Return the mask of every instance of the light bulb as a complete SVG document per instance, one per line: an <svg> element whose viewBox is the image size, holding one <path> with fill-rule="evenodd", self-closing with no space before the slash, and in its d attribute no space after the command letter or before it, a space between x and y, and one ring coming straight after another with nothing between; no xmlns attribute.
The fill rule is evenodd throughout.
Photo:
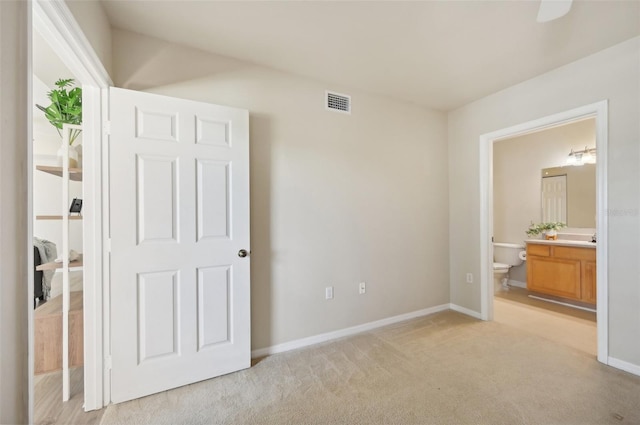
<svg viewBox="0 0 640 425"><path fill-rule="evenodd" d="M587 152L584 154L582 159L585 164L593 164L596 162L596 158L595 155L590 153L591 152Z"/></svg>

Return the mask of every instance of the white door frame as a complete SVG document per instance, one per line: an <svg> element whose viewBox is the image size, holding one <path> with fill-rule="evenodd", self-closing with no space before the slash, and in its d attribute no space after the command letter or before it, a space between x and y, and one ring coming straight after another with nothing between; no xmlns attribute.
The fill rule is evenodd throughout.
<svg viewBox="0 0 640 425"><path fill-rule="evenodd" d="M85 411L100 409L109 402L104 393L105 383L104 359L108 341L105 328L108 323L108 311L104 303L108 301L103 282L104 274L108 269L103 266L105 259L104 254L103 227L104 207L107 201L103 193L103 151L106 147L103 129L108 118L106 104L108 89L113 84L107 72L64 1L33 0L33 28L43 35L72 73L77 77L83 88L83 152L85 165L83 174L84 194L83 222L85 231L83 237L85 280L94 284L84 286L84 407ZM29 355L30 377L33 373L34 334L29 332ZM30 421L33 422L33 380L30 379L29 397ZM28 196L32 199L33 191L30 185ZM33 324L33 309L28 320Z"/></svg>
<svg viewBox="0 0 640 425"><path fill-rule="evenodd" d="M539 131L551 127L591 117L596 119L596 147L597 151L596 174L596 183L597 245L597 357L600 362L608 364L609 343L608 338L608 264L607 190L608 102L606 100L587 105L481 135L480 141L480 224L481 316L482 320L493 320L493 248L492 244L493 226L493 143L500 140Z"/></svg>

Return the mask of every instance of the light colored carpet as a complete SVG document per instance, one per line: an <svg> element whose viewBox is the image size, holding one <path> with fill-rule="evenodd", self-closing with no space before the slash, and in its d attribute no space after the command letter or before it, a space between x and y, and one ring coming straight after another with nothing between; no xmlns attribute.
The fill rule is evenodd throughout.
<svg viewBox="0 0 640 425"><path fill-rule="evenodd" d="M495 322L482 322L454 312L448 311L339 340L265 358L247 370L107 408L102 420L102 425L121 424L497 424L640 424L640 378L597 363L592 355L560 343Z"/></svg>

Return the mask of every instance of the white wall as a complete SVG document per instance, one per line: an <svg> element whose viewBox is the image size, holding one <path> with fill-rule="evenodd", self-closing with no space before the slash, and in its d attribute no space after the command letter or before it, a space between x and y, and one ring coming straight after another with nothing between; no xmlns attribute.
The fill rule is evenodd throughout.
<svg viewBox="0 0 640 425"><path fill-rule="evenodd" d="M640 366L640 321L637 313L640 309L640 290L638 285L640 249L640 125L638 119L640 115L640 38L635 38L477 101L451 112L448 116L449 146L450 228L450 258L451 302L476 311L480 311L480 288L478 284L470 285L465 283L465 273L471 272L478 276L480 272L479 185L479 135L606 99L609 103L608 211L609 229L609 330L610 356Z"/></svg>
<svg viewBox="0 0 640 425"><path fill-rule="evenodd" d="M96 0L65 0L65 2L81 28L109 75L111 75L112 69L112 40L111 27L101 2Z"/></svg>
<svg viewBox="0 0 640 425"><path fill-rule="evenodd" d="M28 45L29 11L30 3L22 1L0 1L0 94L0 177L0 339L0 424L26 423L28 419L28 314L30 307L27 295L28 269L28 237L29 215L28 200L26 196L28 184L28 148L30 143L28 125L29 98L28 85L28 66L30 52Z"/></svg>
<svg viewBox="0 0 640 425"><path fill-rule="evenodd" d="M131 33L114 30L114 75L117 85L140 88L150 81L177 81L165 86L147 88L150 92L244 108L250 111L251 152L252 346L257 349L449 302L448 265L448 207L446 121L445 114L388 99L173 45ZM353 95L353 112L350 116L324 110L325 88ZM185 68L184 63L197 64L210 71L207 76L192 80L194 70ZM335 300L324 301L325 286L335 286ZM358 296L359 281L367 281L367 294Z"/></svg>

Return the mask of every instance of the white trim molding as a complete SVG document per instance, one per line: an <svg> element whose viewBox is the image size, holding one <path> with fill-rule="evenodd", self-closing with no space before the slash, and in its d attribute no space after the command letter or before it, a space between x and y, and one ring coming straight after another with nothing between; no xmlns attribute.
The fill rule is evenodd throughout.
<svg viewBox="0 0 640 425"><path fill-rule="evenodd" d="M492 265L493 249L492 245L493 225L493 142L502 140L589 118L596 118L596 147L598 155L596 165L597 193L596 206L598 239L597 244L597 311L598 361L609 365L608 316L608 266L607 179L608 119L608 100L598 102L548 116L486 134L480 136L480 153L479 157L480 179L480 267L481 319L486 320L493 320L493 270Z"/></svg>
<svg viewBox="0 0 640 425"><path fill-rule="evenodd" d="M451 310L461 313L474 318L482 320L481 314L477 312L461 306L451 303L449 306Z"/></svg>
<svg viewBox="0 0 640 425"><path fill-rule="evenodd" d="M606 363L610 366L624 371L635 375L640 376L640 366L624 361L612 357L608 357L608 362Z"/></svg>
<svg viewBox="0 0 640 425"><path fill-rule="evenodd" d="M526 289L527 287L527 286L526 282L522 282L520 281L509 279L508 282L508 286L511 286Z"/></svg>
<svg viewBox="0 0 640 425"><path fill-rule="evenodd" d="M596 117L596 148L598 152L596 167L597 191L596 208L597 224L596 260L597 268L596 272L597 292L597 338L598 360L603 363L609 359L608 318L609 305L608 290L609 286L608 277L608 183L607 175L608 153L608 101L603 101L593 105Z"/></svg>
<svg viewBox="0 0 640 425"><path fill-rule="evenodd" d="M103 89L113 85L109 75L73 15L70 11L64 0L33 0L33 26L41 34L54 46L56 53L82 84L93 84Z"/></svg>
<svg viewBox="0 0 640 425"><path fill-rule="evenodd" d="M375 321L347 328L321 334L296 340L263 348L252 350L252 358L256 358L276 354L325 342L353 335L408 320L432 314L450 309L450 304L444 304Z"/></svg>
<svg viewBox="0 0 640 425"><path fill-rule="evenodd" d="M109 403L108 387L104 385L108 372L104 367L105 349L108 349L108 334L105 329L109 319L109 308L104 301L103 266L106 254L103 248L103 222L104 218L103 199L103 141L106 137L103 133L103 123L107 120L106 97L112 82L106 70L64 1L60 0L33 0L33 28L43 35L61 59L82 85L83 93L84 120L83 125L83 148L85 167L83 178L85 207L83 211L83 238L85 286L83 295L84 309L84 411L99 409ZM33 387L30 387L30 400L33 396ZM31 188L28 196L33 197Z"/></svg>

